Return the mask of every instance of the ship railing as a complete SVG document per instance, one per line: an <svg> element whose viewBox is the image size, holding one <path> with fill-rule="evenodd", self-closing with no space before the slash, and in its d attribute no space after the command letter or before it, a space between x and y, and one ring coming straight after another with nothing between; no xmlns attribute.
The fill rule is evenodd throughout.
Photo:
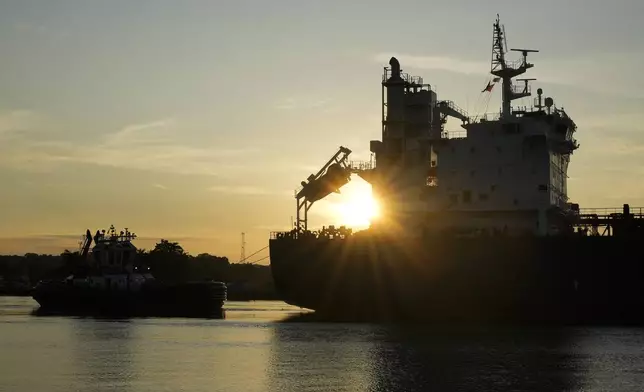
<svg viewBox="0 0 644 392"><path fill-rule="evenodd" d="M473 121L497 121L501 118L501 113L497 112L493 112L489 113L484 113L475 117Z"/></svg>
<svg viewBox="0 0 644 392"><path fill-rule="evenodd" d="M419 76L415 76L407 75L407 79L406 81L411 84L419 85L423 85L423 78Z"/></svg>
<svg viewBox="0 0 644 392"><path fill-rule="evenodd" d="M308 237L313 237L317 238L317 233L309 231L299 231L295 229L288 231L274 231L270 232L270 240L281 239L294 239Z"/></svg>
<svg viewBox="0 0 644 392"><path fill-rule="evenodd" d="M295 238L294 233L290 231L271 231L270 234L270 239L272 240L280 238L291 237Z"/></svg>
<svg viewBox="0 0 644 392"><path fill-rule="evenodd" d="M294 229L289 231L275 231L270 233L270 239L290 239L313 238L317 239L321 238L330 239L343 239L354 235L353 230L344 226L338 227L332 226L324 227L323 225L322 229L313 231L309 230L299 230Z"/></svg>
<svg viewBox="0 0 644 392"><path fill-rule="evenodd" d="M605 216L613 214L624 214L624 207L615 207L613 208L579 208L579 215L590 215ZM629 213L638 216L644 216L644 207L629 207Z"/></svg>
<svg viewBox="0 0 644 392"><path fill-rule="evenodd" d="M530 94L531 92L531 86L529 85L522 85L518 84L520 85L512 85L511 87L511 91L515 94Z"/></svg>
<svg viewBox="0 0 644 392"><path fill-rule="evenodd" d="M350 161L348 164L349 168L353 171L364 171L373 169L375 166L373 162L374 161Z"/></svg>
<svg viewBox="0 0 644 392"><path fill-rule="evenodd" d="M423 78L419 76L414 76L404 72L400 72L400 76L403 81L409 84L420 86L427 86L431 90L431 86L428 84L424 84ZM391 69L387 67L383 75L383 82L386 82L392 75Z"/></svg>
<svg viewBox="0 0 644 392"><path fill-rule="evenodd" d="M512 109L512 113L515 114L521 114L537 112L543 112L543 109L541 109L536 106L513 106Z"/></svg>
<svg viewBox="0 0 644 392"><path fill-rule="evenodd" d="M445 101L440 101L438 104L442 106L446 107L454 112L458 113L459 114L464 118L468 118L469 119L467 112L463 109L461 108L452 101L450 100L443 100Z"/></svg>
<svg viewBox="0 0 644 392"><path fill-rule="evenodd" d="M522 67L525 63L523 59L520 59L516 60L509 60L511 61L506 60L506 64L507 68L518 69Z"/></svg>
<svg viewBox="0 0 644 392"><path fill-rule="evenodd" d="M467 138L467 131L465 130L459 130L457 131L444 131L442 134L442 138L445 139L463 139Z"/></svg>

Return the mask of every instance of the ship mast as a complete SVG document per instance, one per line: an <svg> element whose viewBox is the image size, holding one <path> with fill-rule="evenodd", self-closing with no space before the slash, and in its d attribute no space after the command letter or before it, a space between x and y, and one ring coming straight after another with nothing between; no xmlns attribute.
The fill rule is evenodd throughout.
<svg viewBox="0 0 644 392"><path fill-rule="evenodd" d="M514 86L511 79L522 74L535 65L527 62L527 54L530 52L538 52L538 50L524 49L512 49L510 50L522 52L523 58L517 61L507 61L505 57L507 50L507 44L504 26L500 24L499 14L497 18L494 24L493 35L493 43L491 67L491 74L501 78L502 82L502 107L501 118L507 118L512 116L511 105L511 101L531 95L529 83L532 79L519 79L525 84L522 86Z"/></svg>

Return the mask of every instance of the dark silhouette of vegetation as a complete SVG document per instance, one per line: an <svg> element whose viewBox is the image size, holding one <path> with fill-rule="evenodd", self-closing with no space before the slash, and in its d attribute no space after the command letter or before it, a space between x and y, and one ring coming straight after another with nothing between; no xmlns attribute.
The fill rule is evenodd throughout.
<svg viewBox="0 0 644 392"><path fill-rule="evenodd" d="M203 253L196 256L189 255L179 243L161 239L152 250L137 249L137 264L147 265L156 279L170 283L205 280L213 280L226 282L229 288L229 300L277 299L269 266L261 265L230 263L228 258ZM0 277L4 278L5 292L22 295L24 290L6 290L7 282L24 282L22 287L31 287L43 279L60 279L71 274L81 274L87 272L86 263L79 253L66 250L61 255L40 255L29 253L22 256L0 256Z"/></svg>

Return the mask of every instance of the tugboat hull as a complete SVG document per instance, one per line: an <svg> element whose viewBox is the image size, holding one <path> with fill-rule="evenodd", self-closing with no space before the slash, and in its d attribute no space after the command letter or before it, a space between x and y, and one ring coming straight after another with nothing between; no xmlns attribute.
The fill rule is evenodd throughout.
<svg viewBox="0 0 644 392"><path fill-rule="evenodd" d="M438 238L408 241L357 235L343 239L307 238L277 238L270 241L271 268L276 288L286 302L330 316L370 319L420 319L435 322L447 322L591 324L641 324L644 320L644 261L637 239L605 237L540 238L536 237Z"/></svg>
<svg viewBox="0 0 644 392"><path fill-rule="evenodd" d="M219 316L222 312L222 307L226 299L226 286L222 283L217 282L201 283L190 283L171 286L157 285L143 288L139 291L134 292L111 290L100 290L89 288L77 287L60 282L41 282L34 290L33 297L40 305L40 312L98 315L183 317L202 317Z"/></svg>

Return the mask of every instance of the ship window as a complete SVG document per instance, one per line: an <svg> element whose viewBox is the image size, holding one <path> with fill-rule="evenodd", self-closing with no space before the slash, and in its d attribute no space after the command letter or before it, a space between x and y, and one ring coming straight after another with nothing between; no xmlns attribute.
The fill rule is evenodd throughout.
<svg viewBox="0 0 644 392"><path fill-rule="evenodd" d="M470 176L473 177L474 177L476 172L477 171L473 170L470 172Z"/></svg>
<svg viewBox="0 0 644 392"><path fill-rule="evenodd" d="M448 197L450 197L450 201L453 203L457 203L458 202L458 198L456 194L452 194Z"/></svg>
<svg viewBox="0 0 644 392"><path fill-rule="evenodd" d="M514 206L515 205L518 205L519 203L518 199L515 198L513 201Z"/></svg>
<svg viewBox="0 0 644 392"><path fill-rule="evenodd" d="M476 150L475 147L471 147L470 151L471 153L475 153Z"/></svg>
<svg viewBox="0 0 644 392"><path fill-rule="evenodd" d="M498 174L501 175L502 175L503 169L502 171L502 167L499 167L498 170Z"/></svg>
<svg viewBox="0 0 644 392"><path fill-rule="evenodd" d="M543 184L539 184L541 185L538 185L538 190L541 191L547 191L547 185Z"/></svg>
<svg viewBox="0 0 644 392"><path fill-rule="evenodd" d="M491 185L490 189L493 193L497 188L497 185Z"/></svg>
<svg viewBox="0 0 644 392"><path fill-rule="evenodd" d="M479 199L480 201L484 201L488 200L488 194L484 193L480 193L479 195Z"/></svg>
<svg viewBox="0 0 644 392"><path fill-rule="evenodd" d="M466 203L470 203L471 201L471 191L467 190L464 190L463 193L463 202Z"/></svg>

